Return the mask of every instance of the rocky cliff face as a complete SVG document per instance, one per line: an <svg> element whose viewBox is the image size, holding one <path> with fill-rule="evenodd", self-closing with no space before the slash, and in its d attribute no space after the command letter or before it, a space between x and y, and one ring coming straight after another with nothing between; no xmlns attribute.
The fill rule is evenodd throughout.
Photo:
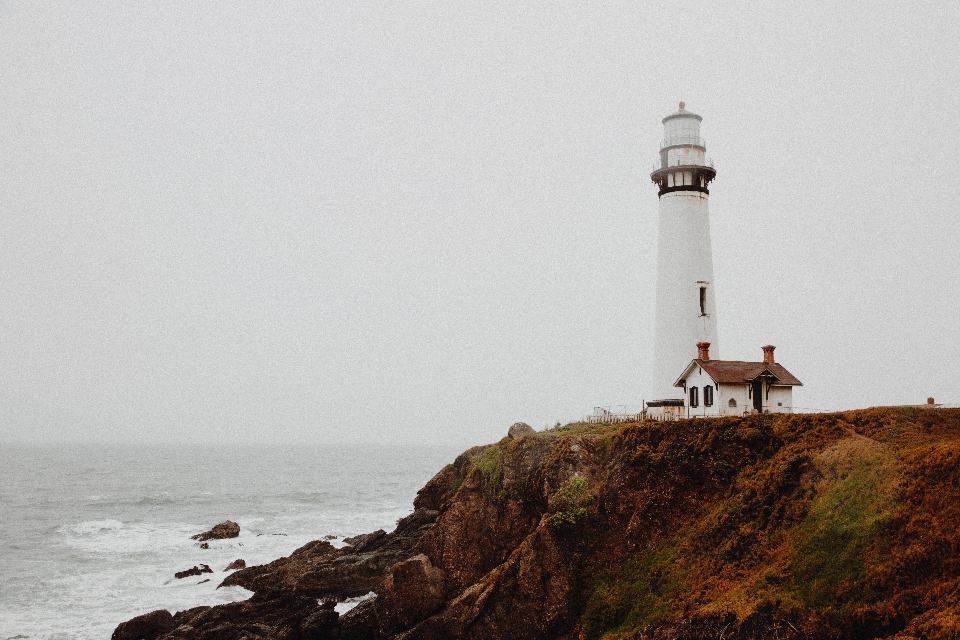
<svg viewBox="0 0 960 640"><path fill-rule="evenodd" d="M395 532L367 534L339 550L324 542L312 542L285 559L235 572L225 580L256 592L249 601L176 613L154 612L120 625L113 638L149 638L534 639L877 638L955 638L960 636L960 410L876 409L825 415L781 415L608 426L571 425L471 449L439 473L417 494L414 513L400 521ZM331 603L372 591L378 595L339 618Z"/></svg>

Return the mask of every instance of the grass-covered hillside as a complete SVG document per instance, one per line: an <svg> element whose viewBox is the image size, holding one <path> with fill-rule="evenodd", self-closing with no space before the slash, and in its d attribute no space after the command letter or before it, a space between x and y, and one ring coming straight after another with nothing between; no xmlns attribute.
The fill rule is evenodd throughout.
<svg viewBox="0 0 960 640"><path fill-rule="evenodd" d="M554 547L558 556L541 567L556 584L535 588L548 604L558 598L556 618L541 620L528 637L636 638L673 637L752 637L871 638L895 635L934 638L960 638L960 410L880 408L823 415L775 415L606 426L575 424L468 452L450 472L451 505L420 544L438 567L456 573L464 567L449 550L462 544L482 552L454 589L467 588L474 579L493 588L487 597L505 606L523 595L510 592L511 581L496 574L513 559L537 563L538 553L516 535L489 545L478 539L509 528L504 522L528 521L538 544ZM444 517L463 519L469 511L485 521L478 531L464 531L456 544L444 529ZM490 602L471 624L482 629L485 616L496 619L497 603Z"/></svg>

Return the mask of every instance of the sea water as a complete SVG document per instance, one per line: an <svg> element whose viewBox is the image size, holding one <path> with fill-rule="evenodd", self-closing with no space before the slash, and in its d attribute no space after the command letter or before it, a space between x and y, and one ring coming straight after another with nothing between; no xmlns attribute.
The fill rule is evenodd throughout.
<svg viewBox="0 0 960 640"><path fill-rule="evenodd" d="M107 639L119 622L156 609L179 610L246 599L251 593L240 587L217 588L229 563L242 557L250 567L284 556L309 541L329 536L343 537L383 529L391 532L398 519L411 512L416 491L459 453L460 447L363 445L337 446L121 446L103 447L68 445L30 446L0 446L0 639ZM189 538L227 519L240 523L239 538L209 541L209 550ZM174 573L203 563L215 572L176 580Z"/></svg>

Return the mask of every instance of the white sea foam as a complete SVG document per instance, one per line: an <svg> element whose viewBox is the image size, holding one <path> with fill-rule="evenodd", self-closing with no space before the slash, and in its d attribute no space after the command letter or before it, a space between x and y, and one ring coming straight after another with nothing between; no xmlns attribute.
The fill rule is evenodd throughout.
<svg viewBox="0 0 960 640"><path fill-rule="evenodd" d="M75 525L64 527L65 529L70 530L80 535L89 535L98 533L107 530L107 531L120 529L123 525L120 521L107 519L107 520L86 521Z"/></svg>
<svg viewBox="0 0 960 640"><path fill-rule="evenodd" d="M353 598L349 598L335 605L334 609L342 615L357 606L361 602L375 598L376 594L372 591L364 595Z"/></svg>
<svg viewBox="0 0 960 640"><path fill-rule="evenodd" d="M86 522L77 525L61 527L62 544L85 552L116 555L155 552L190 547L189 533L198 527L181 523L158 524L138 523L123 523L113 520L108 521ZM184 542L185 533L188 541Z"/></svg>
<svg viewBox="0 0 960 640"><path fill-rule="evenodd" d="M79 640L109 637L118 622L161 607L173 611L246 599L251 593L239 587L217 589L228 563L242 557L249 566L268 562L326 534L338 536L332 543L341 547L343 537L393 527L396 520L410 512L417 489L458 452L431 450L398 451L374 448L349 450L255 449L232 451L228 457L217 449L96 450L0 451L0 499L13 510L1 523L6 541L0 550L5 576L0 582L0 639ZM239 538L209 541L207 550L189 537L227 519L237 521L242 526ZM174 573L202 563L210 566L215 573L176 580ZM346 612L360 600L338 604L338 611Z"/></svg>

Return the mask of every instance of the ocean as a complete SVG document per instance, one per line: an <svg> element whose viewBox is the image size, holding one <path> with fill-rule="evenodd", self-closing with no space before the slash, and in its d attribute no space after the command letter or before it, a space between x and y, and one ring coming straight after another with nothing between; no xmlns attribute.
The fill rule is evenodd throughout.
<svg viewBox="0 0 960 640"><path fill-rule="evenodd" d="M307 542L330 535L338 538L381 529L392 531L398 519L410 513L417 490L463 450L459 446L402 446L382 445L274 446L155 445L97 447L80 445L0 446L0 639L108 639L118 623L161 607L172 611L245 599L251 592L239 587L216 589L229 562L242 557L250 567L286 555ZM229 518L242 526L239 538L209 542L208 550L189 538ZM176 580L173 573L207 563L215 573Z"/></svg>

